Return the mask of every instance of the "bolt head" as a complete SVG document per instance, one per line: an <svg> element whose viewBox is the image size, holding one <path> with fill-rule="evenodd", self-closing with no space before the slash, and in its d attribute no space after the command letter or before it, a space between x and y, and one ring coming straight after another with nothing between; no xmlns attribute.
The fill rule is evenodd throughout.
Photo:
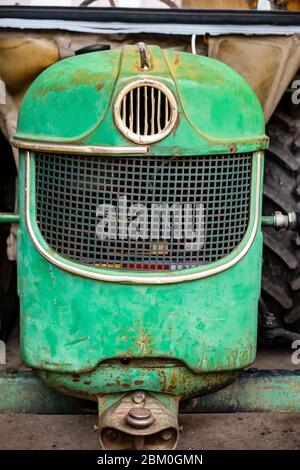
<svg viewBox="0 0 300 470"><path fill-rule="evenodd" d="M132 418L137 420L148 419L152 414L150 410L146 408L131 408L128 413L128 415Z"/></svg>
<svg viewBox="0 0 300 470"><path fill-rule="evenodd" d="M151 410L148 409L143 407L135 407L130 409L125 419L128 425L136 429L144 429L149 427L154 422L154 418L152 414Z"/></svg>
<svg viewBox="0 0 300 470"><path fill-rule="evenodd" d="M138 391L134 393L132 397L132 401L137 404L138 404L142 403L145 399L145 393L141 391Z"/></svg>

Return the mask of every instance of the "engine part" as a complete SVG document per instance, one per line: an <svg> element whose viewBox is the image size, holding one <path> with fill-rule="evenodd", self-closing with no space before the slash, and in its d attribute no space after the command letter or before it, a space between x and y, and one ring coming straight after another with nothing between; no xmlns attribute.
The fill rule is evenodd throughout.
<svg viewBox="0 0 300 470"><path fill-rule="evenodd" d="M287 213L299 211L299 171L300 167L299 152L300 120L300 108L292 103L290 94L286 93L268 126L268 132L270 136L270 149L267 153L265 163L263 214L270 214L279 211L285 215L280 217L284 225L294 225L292 219L288 220ZM300 239L298 234L292 230L285 233L264 227L264 251L262 295L269 311L275 314L284 329L299 333L300 329Z"/></svg>
<svg viewBox="0 0 300 470"><path fill-rule="evenodd" d="M272 345L287 341L292 342L296 340L300 340L300 334L289 330L285 328L282 321L271 312L268 309L265 303L261 297L259 304L259 337L262 344Z"/></svg>
<svg viewBox="0 0 300 470"><path fill-rule="evenodd" d="M107 450L124 449L167 450L171 450L175 448L179 439L178 412L178 398L166 395L152 394L136 391L122 396L118 395L113 397L114 403L110 404L112 400L112 396L103 396L99 397L99 423L98 427L100 443L101 447ZM136 404L136 394L144 393L144 398L143 402Z"/></svg>

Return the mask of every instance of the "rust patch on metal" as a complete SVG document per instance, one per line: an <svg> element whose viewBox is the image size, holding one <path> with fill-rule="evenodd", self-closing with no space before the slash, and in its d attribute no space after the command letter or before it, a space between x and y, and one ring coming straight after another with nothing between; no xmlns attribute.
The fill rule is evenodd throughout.
<svg viewBox="0 0 300 470"><path fill-rule="evenodd" d="M146 355L148 353L152 353L152 341L150 337L143 331L141 331L136 341L136 345L139 353L142 354Z"/></svg>
<svg viewBox="0 0 300 470"><path fill-rule="evenodd" d="M136 380L135 379L134 384L138 386L140 385L143 385L144 383L144 381L142 380Z"/></svg>

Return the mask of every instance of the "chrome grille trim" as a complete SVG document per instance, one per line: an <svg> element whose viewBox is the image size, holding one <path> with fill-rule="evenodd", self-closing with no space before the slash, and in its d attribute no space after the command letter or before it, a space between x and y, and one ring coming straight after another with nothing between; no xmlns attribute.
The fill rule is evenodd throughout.
<svg viewBox="0 0 300 470"><path fill-rule="evenodd" d="M255 183L256 191L254 201L254 207L251 212L253 217L246 240L240 244L240 246L235 255L224 258L224 262L206 267L200 267L196 269L183 271L179 273L165 273L160 275L149 273L128 273L116 270L109 270L97 269L80 265L70 260L67 260L51 250L43 238L40 233L34 216L32 210L35 206L34 200L35 192L31 187L31 170L33 167L34 161L29 151L25 151L25 171L26 175L25 192L25 219L28 232L33 244L41 255L49 262L60 269L75 275L99 281L146 285L153 285L172 284L192 281L208 277L222 272L232 267L236 264L247 254L253 243L256 236L259 224L261 208L260 201L261 176L263 152L259 151L253 155L256 160Z"/></svg>
<svg viewBox="0 0 300 470"><path fill-rule="evenodd" d="M79 157L39 153L36 157L36 214L39 227L43 236L51 248L59 254L82 264L119 269L165 270L170 271L179 270L212 263L225 257L240 243L247 230L249 219L252 161L252 154L221 155L194 157ZM100 241L96 236L97 218L97 207L101 206L117 208L119 201L125 197L129 207L141 205L147 210L149 231L152 227L150 221L153 207L163 204L169 208L202 205L205 213L205 239L203 248L187 250L184 241L173 236L173 231L167 239L154 237L149 233L145 239L115 238ZM176 228L173 212L170 222Z"/></svg>
<svg viewBox="0 0 300 470"><path fill-rule="evenodd" d="M37 141L26 139L21 139L14 137L11 141L12 146L21 150L27 150L53 153L57 152L65 154L76 154L115 155L123 155L146 154L148 151L148 147L144 146L117 146L95 145L82 145L67 143L58 143L43 141Z"/></svg>
<svg viewBox="0 0 300 470"><path fill-rule="evenodd" d="M115 123L117 127L124 136L130 140L139 144L149 144L160 140L166 137L172 130L176 122L178 113L176 100L172 92L163 84L155 80L149 79L139 79L123 88L117 96L113 109Z"/></svg>

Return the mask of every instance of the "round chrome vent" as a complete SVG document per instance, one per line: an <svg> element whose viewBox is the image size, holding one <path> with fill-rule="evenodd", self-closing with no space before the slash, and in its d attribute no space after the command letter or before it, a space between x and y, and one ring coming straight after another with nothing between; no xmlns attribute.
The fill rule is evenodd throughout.
<svg viewBox="0 0 300 470"><path fill-rule="evenodd" d="M114 119L117 127L122 134L130 140L136 143L145 144L156 142L166 137L172 130L175 124L177 117L177 105L176 100L172 92L163 84L154 80L148 79L143 79L131 83L122 89L116 99L114 106Z"/></svg>

